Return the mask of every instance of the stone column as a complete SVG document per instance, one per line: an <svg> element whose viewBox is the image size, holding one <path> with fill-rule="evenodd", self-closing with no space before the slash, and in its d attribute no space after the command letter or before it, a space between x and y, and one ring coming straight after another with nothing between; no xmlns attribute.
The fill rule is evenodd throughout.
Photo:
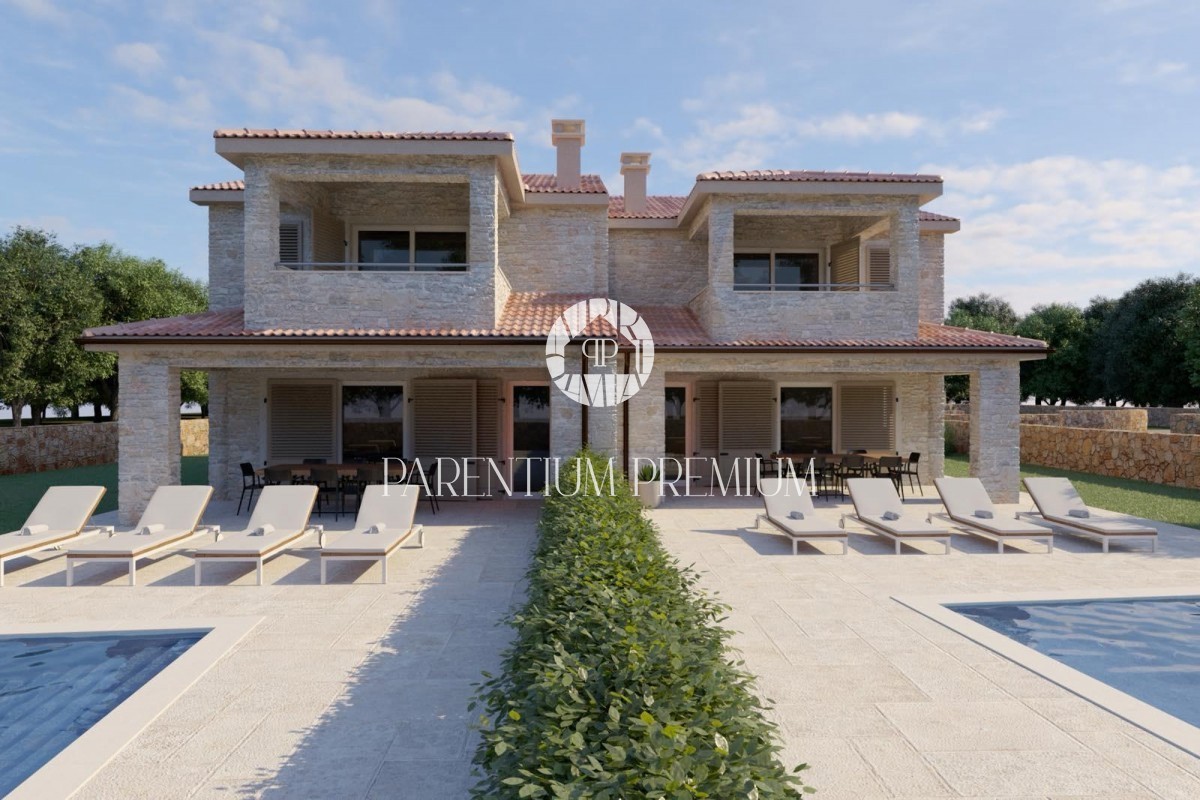
<svg viewBox="0 0 1200 800"><path fill-rule="evenodd" d="M228 370L212 369L208 371L209 405L209 447L208 480L210 485L214 487L214 499L230 499L229 491L231 487L227 486L227 477L229 470L228 421L227 416L229 412L227 400Z"/></svg>
<svg viewBox="0 0 1200 800"><path fill-rule="evenodd" d="M263 166L250 161L245 168L245 179L243 225L244 278L245 282L244 303L245 324L251 328L268 328L274 321L269 304L279 302L279 298L268 293L256 292L252 288L274 269L279 257L279 234L280 190L277 182Z"/></svg>
<svg viewBox="0 0 1200 800"><path fill-rule="evenodd" d="M587 413L588 423L588 440L590 449L600 454L615 457L620 456L621 437L620 416L623 412L621 406L590 406ZM593 374L613 372L615 368L611 364L604 367L589 365L589 372Z"/></svg>
<svg viewBox="0 0 1200 800"><path fill-rule="evenodd" d="M665 437L665 373L661 370L654 370L638 393L628 401L629 407L629 462L631 471L637 471L635 458L658 460L664 455Z"/></svg>
<svg viewBox="0 0 1200 800"><path fill-rule="evenodd" d="M180 481L181 442L180 437L180 369L169 365L140 361L126 353L119 356L120 410L118 425L119 445L118 449L119 517L123 525L134 525L156 488L161 485L177 485Z"/></svg>
<svg viewBox="0 0 1200 800"><path fill-rule="evenodd" d="M1019 362L1012 362L984 366L970 374L970 475L980 478L995 503L1014 503L1018 501L1020 454L1020 407Z"/></svg>
<svg viewBox="0 0 1200 800"><path fill-rule="evenodd" d="M944 476L945 430L945 398L944 375L930 375L928 379L928 392L931 404L928 419L928 453L923 453L919 470L922 480L932 484L932 479Z"/></svg>
<svg viewBox="0 0 1200 800"><path fill-rule="evenodd" d="M569 397L554 386L551 386L550 456L564 460L575 454L582 445L583 406L575 400Z"/></svg>

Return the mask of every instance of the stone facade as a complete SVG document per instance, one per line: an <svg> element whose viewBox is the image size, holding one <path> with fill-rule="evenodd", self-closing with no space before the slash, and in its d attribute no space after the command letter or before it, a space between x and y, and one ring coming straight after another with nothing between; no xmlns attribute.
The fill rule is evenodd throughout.
<svg viewBox="0 0 1200 800"><path fill-rule="evenodd" d="M945 312L944 282L945 272L945 258L944 253L945 235L940 233L922 233L919 238L920 263L919 278L920 289L919 314L920 321L943 323Z"/></svg>
<svg viewBox="0 0 1200 800"><path fill-rule="evenodd" d="M181 421L181 456L202 456L209 453L209 418L189 418Z"/></svg>
<svg viewBox="0 0 1200 800"><path fill-rule="evenodd" d="M119 417L118 484L120 500L120 520L123 525L134 525L156 488L163 485L177 485L180 481L181 442L180 437L180 368L153 362L128 353L118 359L119 379L122 391L121 410Z"/></svg>
<svg viewBox="0 0 1200 800"><path fill-rule="evenodd" d="M534 207L520 210L501 223L498 230L499 260L513 291L566 291L606 296L608 283L607 270L608 261L607 206L577 205L573 206Z"/></svg>
<svg viewBox="0 0 1200 800"><path fill-rule="evenodd" d="M217 310L241 307L244 301L244 243L243 210L240 204L213 204L208 208L209 224L209 309Z"/></svg>
<svg viewBox="0 0 1200 800"><path fill-rule="evenodd" d="M1020 395L1019 364L1013 363L985 366L970 371L970 400L973 411L970 423L970 463L971 475L980 479L995 503L1013 503L1018 501L1020 457L1020 438L1019 409Z"/></svg>
<svg viewBox="0 0 1200 800"><path fill-rule="evenodd" d="M689 239L685 231L669 230L615 229L609 232L608 295L631 306L686 305L705 288L707 279L707 259L705 241L698 239Z"/></svg>

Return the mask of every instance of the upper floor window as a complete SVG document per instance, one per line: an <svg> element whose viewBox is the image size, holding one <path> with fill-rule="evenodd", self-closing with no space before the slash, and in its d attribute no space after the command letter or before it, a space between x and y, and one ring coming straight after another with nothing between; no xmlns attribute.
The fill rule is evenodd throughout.
<svg viewBox="0 0 1200 800"><path fill-rule="evenodd" d="M735 252L734 257L734 289L745 291L815 291L821 287L821 254L817 251L761 251L757 252Z"/></svg>
<svg viewBox="0 0 1200 800"><path fill-rule="evenodd" d="M383 226L358 228L355 232L356 259L361 271L464 271L467 267L467 232L463 230L429 230Z"/></svg>

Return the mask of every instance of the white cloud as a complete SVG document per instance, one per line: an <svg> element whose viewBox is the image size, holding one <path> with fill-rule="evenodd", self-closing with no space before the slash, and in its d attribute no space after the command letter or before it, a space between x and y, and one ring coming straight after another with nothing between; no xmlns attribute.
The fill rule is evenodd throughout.
<svg viewBox="0 0 1200 800"><path fill-rule="evenodd" d="M1122 65L1119 71L1119 79L1122 84L1156 86L1175 91L1186 91L1196 86L1197 80L1187 63L1179 61L1158 60L1156 61L1130 61Z"/></svg>
<svg viewBox="0 0 1200 800"><path fill-rule="evenodd" d="M77 244L95 244L101 241L112 241L115 237L115 232L109 228L76 222L65 216L50 214L6 220L0 220L5 230L18 226L50 231L57 235L61 243L70 246Z"/></svg>
<svg viewBox="0 0 1200 800"><path fill-rule="evenodd" d="M798 134L802 136L827 139L874 140L897 138L909 138L932 127L930 121L921 115L892 111L894 112L859 114L845 113L830 117L808 120L797 120L796 125Z"/></svg>
<svg viewBox="0 0 1200 800"><path fill-rule="evenodd" d="M120 44L115 47L112 54L113 59L118 65L143 77L158 71L164 64L162 56L154 45L143 42L130 42Z"/></svg>
<svg viewBox="0 0 1200 800"><path fill-rule="evenodd" d="M56 24L66 24L70 19L68 15L56 7L52 0L8 0L9 4L23 13L28 17L33 19Z"/></svg>
<svg viewBox="0 0 1200 800"><path fill-rule="evenodd" d="M1068 156L1057 156L1004 165L989 164L970 166L927 165L921 170L943 175L947 192L935 207L942 212L964 216L962 231L947 238L947 299L986 290L1006 297L1020 310L1053 300L1084 304L1095 294L1116 295L1148 277L1198 269L1195 253L1200 252L1200 172L1190 166L1161 167L1125 160L1098 161Z"/></svg>

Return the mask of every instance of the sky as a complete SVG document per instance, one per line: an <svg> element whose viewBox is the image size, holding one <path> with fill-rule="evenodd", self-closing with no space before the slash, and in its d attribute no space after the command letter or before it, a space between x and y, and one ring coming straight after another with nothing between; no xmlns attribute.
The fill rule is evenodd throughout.
<svg viewBox="0 0 1200 800"><path fill-rule="evenodd" d="M701 170L766 168L932 172L945 177L944 195L925 207L962 218L962 231L947 238L947 300L983 291L1004 296L1022 313L1036 304L1116 295L1150 277L1198 271L1200 237L1200 4L1149 0L786 2L389 2L219 1L0 0L0 233L20 224L53 230L68 244L107 240L136 255L158 257L196 278L207 274L207 214L187 201L188 186L240 177L237 169L214 153L211 132L218 127L294 127L375 130L505 130L514 133L523 172L554 171L548 121L556 116L587 119L584 170L601 174L613 194L620 194L619 152L652 151L651 194L686 194Z"/></svg>

